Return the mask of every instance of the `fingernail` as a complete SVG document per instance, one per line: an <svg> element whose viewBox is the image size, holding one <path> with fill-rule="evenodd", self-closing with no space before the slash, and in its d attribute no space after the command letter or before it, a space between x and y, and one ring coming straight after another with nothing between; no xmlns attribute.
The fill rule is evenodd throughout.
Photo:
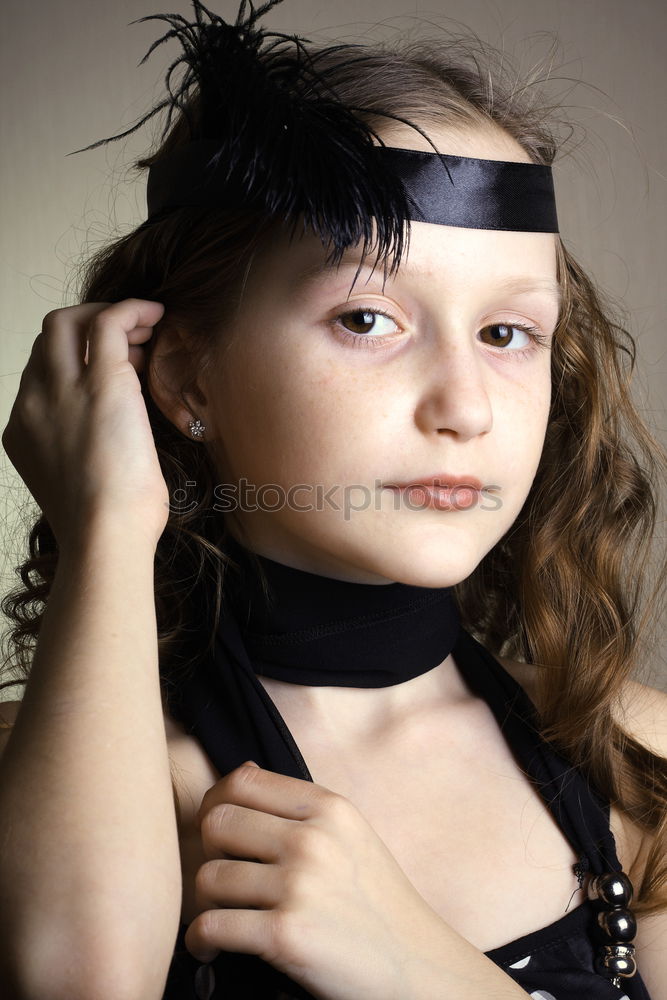
<svg viewBox="0 0 667 1000"><path fill-rule="evenodd" d="M245 761L243 766L253 766L258 768L260 767L256 762L252 760Z"/></svg>
<svg viewBox="0 0 667 1000"><path fill-rule="evenodd" d="M196 961L200 962L202 966L208 965L214 960L218 953L217 951L210 951L206 952L202 951L198 951L197 953L191 952Z"/></svg>

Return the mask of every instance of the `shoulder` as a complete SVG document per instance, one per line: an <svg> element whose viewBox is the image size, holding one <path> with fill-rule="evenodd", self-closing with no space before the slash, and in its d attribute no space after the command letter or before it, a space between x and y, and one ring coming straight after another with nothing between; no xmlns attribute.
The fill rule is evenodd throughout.
<svg viewBox="0 0 667 1000"><path fill-rule="evenodd" d="M537 669L534 665L520 661L512 660L494 654L494 658L499 662L510 675L524 690L530 699L538 708L538 686L537 682L538 678Z"/></svg>
<svg viewBox="0 0 667 1000"><path fill-rule="evenodd" d="M615 707L615 718L619 725L638 742L659 756L667 758L667 693L655 688L629 680L623 687L620 698Z"/></svg>
<svg viewBox="0 0 667 1000"><path fill-rule="evenodd" d="M180 826L187 829L194 826L197 812L205 793L220 777L199 742L185 731L182 725L169 714L163 699L163 713L172 781Z"/></svg>
<svg viewBox="0 0 667 1000"><path fill-rule="evenodd" d="M21 701L0 701L0 732L7 729L11 729L17 717L19 709L21 705Z"/></svg>
<svg viewBox="0 0 667 1000"><path fill-rule="evenodd" d="M667 759L667 693L640 683L629 681L624 687L616 709L616 718L620 726L639 743L657 755ZM664 944L667 939L667 909L655 914L639 916L637 934L635 939L638 967L650 995L657 1000L667 1000L667 951ZM655 838L644 835L621 813L628 837L634 837L639 848L636 860L637 870L642 878L650 850L654 846Z"/></svg>
<svg viewBox="0 0 667 1000"><path fill-rule="evenodd" d="M20 701L0 701L0 754L3 752L8 741L13 726L16 720L21 703Z"/></svg>
<svg viewBox="0 0 667 1000"><path fill-rule="evenodd" d="M627 734L655 754L667 758L667 693L639 682L628 680L623 687L619 698L612 708L614 718ZM537 705L538 697L538 677L537 668L531 664L495 656L508 672L524 689L529 698Z"/></svg>
<svg viewBox="0 0 667 1000"><path fill-rule="evenodd" d="M188 924L200 912L195 889L197 871L206 860L203 850L197 818L198 811L205 794L221 777L196 739L187 733L181 724L172 718L165 707L164 714L169 759L177 816L183 887L181 921Z"/></svg>

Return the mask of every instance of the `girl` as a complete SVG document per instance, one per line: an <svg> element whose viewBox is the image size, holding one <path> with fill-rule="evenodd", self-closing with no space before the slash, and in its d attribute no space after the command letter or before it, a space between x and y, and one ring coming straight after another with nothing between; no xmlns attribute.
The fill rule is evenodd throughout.
<svg viewBox="0 0 667 1000"><path fill-rule="evenodd" d="M642 621L642 571L654 518L657 448L632 405L624 362L633 347L559 237L550 168L558 150L541 113L462 44L312 48L301 39L266 33L251 3L231 26L194 0L195 22L163 14L183 48L184 81L156 108L170 111L161 144L140 166L149 168L147 221L90 261L79 304L44 317L2 443L41 508L18 589L3 602L27 682L23 702L5 706L6 742L0 770L0 971L9 998L136 1000L235 997L409 1000L420 998L666 999L666 696L632 682Z"/></svg>

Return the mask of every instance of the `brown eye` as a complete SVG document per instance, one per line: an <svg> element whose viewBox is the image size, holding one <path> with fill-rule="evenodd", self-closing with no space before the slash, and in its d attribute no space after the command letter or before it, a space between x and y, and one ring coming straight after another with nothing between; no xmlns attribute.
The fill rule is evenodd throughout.
<svg viewBox="0 0 667 1000"><path fill-rule="evenodd" d="M356 310L341 315L342 325L354 333L369 333L374 327L377 313L366 310Z"/></svg>
<svg viewBox="0 0 667 1000"><path fill-rule="evenodd" d="M388 335L399 332L400 328L392 316L379 310L362 308L339 314L336 318L337 323L352 336L357 336L364 340L364 335L371 335L368 339L388 339Z"/></svg>
<svg viewBox="0 0 667 1000"><path fill-rule="evenodd" d="M531 338L531 331L535 328L525 327L520 324L509 324L497 323L485 327L481 332L482 335L486 334L490 337L486 342L497 347L507 347L510 343L514 347L519 348L527 346L530 342ZM518 331L520 335L518 345L516 342L516 337L514 331ZM521 337L525 339L521 343Z"/></svg>

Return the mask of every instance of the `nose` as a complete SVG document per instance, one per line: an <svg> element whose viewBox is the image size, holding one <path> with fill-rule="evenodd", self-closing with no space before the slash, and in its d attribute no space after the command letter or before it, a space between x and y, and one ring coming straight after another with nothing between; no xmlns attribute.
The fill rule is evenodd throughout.
<svg viewBox="0 0 667 1000"><path fill-rule="evenodd" d="M416 410L415 419L421 430L429 433L435 430L440 434L449 434L463 440L490 432L493 422L493 414L483 364L472 342L464 342L464 338L448 338L443 336L433 343L433 349L427 360L427 381Z"/></svg>

